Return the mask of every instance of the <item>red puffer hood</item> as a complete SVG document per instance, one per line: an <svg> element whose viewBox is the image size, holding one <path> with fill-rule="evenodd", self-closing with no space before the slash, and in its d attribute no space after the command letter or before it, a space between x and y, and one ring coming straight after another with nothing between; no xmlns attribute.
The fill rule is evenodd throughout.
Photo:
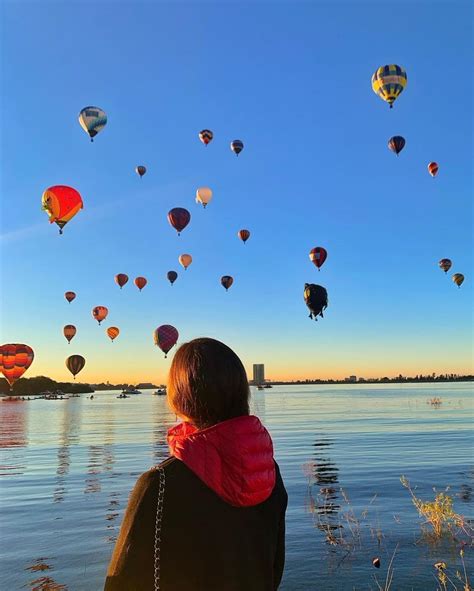
<svg viewBox="0 0 474 591"><path fill-rule="evenodd" d="M265 501L272 493L276 478L272 441L268 432L256 416L240 416L201 430L188 423L180 423L168 431L168 443L171 454L183 462L210 488L229 504L238 507L249 507Z"/></svg>

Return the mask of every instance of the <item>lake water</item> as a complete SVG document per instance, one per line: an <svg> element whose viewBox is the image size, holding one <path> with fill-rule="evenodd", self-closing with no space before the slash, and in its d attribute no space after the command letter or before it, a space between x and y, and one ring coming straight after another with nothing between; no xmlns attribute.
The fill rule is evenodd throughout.
<svg viewBox="0 0 474 591"><path fill-rule="evenodd" d="M445 561L460 590L462 586L455 578L456 568L460 568L459 545L445 540L435 544L422 534L417 512L399 478L404 474L425 500L434 499L433 487L442 490L449 485L455 510L468 518L473 518L473 383L443 384L338 386L279 386L263 392L252 391L252 411L260 417L273 436L276 454L289 495L287 518L287 561L281 590L305 590L344 591L377 589L376 576L383 590L389 562L395 551L392 590L437 590L435 562ZM9 591L32 589L39 591L94 591L102 589L105 573L130 491L138 475L167 456L166 432L176 419L167 409L165 397L157 397L148 392L123 400L116 399L118 392L97 392L92 401L85 396L62 401L0 402L0 549L1 561L0 588ZM472 548L465 547L466 566L472 570ZM443 401L438 407L426 402L435 396ZM380 557L380 570L373 567L372 558Z"/></svg>

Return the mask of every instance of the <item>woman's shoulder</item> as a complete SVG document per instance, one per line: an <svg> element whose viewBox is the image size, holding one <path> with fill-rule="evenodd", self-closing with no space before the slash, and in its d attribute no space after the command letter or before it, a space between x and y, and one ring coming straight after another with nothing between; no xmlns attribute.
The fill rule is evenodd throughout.
<svg viewBox="0 0 474 591"><path fill-rule="evenodd" d="M186 468L183 463L174 457L169 457L156 466L154 466L145 472L141 474L136 483L135 488L139 490L146 490L151 487L155 487L160 480L160 472L164 472L165 478L171 477L186 471Z"/></svg>

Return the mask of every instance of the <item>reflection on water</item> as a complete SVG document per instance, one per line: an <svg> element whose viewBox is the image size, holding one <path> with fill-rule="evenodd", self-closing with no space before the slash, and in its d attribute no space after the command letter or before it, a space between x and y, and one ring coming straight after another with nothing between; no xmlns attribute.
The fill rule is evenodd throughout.
<svg viewBox="0 0 474 591"><path fill-rule="evenodd" d="M0 405L0 450L1 454L0 465L0 476L7 475L17 475L22 473L25 468L24 461L24 456L20 448L27 446L27 425L29 402L12 399L13 400L4 400ZM14 448L6 455L2 450Z"/></svg>
<svg viewBox="0 0 474 591"><path fill-rule="evenodd" d="M396 572L392 589L433 589L432 564L446 559L452 569L460 568L458 548L412 543L420 537L420 523L411 500L399 483L400 474L406 474L423 499L433 498L433 486L442 491L450 485L456 511L471 518L474 508L473 489L470 384L436 385L398 387L275 387L264 392L253 392L252 412L260 416L273 437L277 458L289 495L286 568L280 591L346 591L376 589L372 558L380 555L381 567L377 574L382 581L397 543ZM164 399L149 392L127 399L116 399L116 392L99 392L92 401L86 397L60 401L0 402L0 523L0 554L3 568L0 574L0 589L40 591L100 591L105 573L129 495L139 475L168 456L166 433L176 422ZM425 402L427 397L440 396L444 403L435 410ZM301 472L301 465L306 463L306 479ZM313 520L305 512L308 502ZM38 555L57 557L35 559ZM466 562L471 561L466 547Z"/></svg>

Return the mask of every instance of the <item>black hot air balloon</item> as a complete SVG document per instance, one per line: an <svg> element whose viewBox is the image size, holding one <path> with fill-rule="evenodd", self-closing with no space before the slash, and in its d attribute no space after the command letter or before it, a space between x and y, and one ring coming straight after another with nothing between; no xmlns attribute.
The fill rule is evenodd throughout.
<svg viewBox="0 0 474 591"><path fill-rule="evenodd" d="M86 362L84 358L80 355L71 355L66 360L66 365L69 370L73 375L75 380L75 376L84 368Z"/></svg>
<svg viewBox="0 0 474 591"><path fill-rule="evenodd" d="M222 276L221 281L222 286L226 289L226 291L230 288L233 283L233 278L230 276Z"/></svg>
<svg viewBox="0 0 474 591"><path fill-rule="evenodd" d="M319 285L305 283L304 294L304 299L307 306L310 311L309 318L314 318L317 322L317 315L323 317L323 311L328 307L328 295L326 289Z"/></svg>
<svg viewBox="0 0 474 591"><path fill-rule="evenodd" d="M390 150L392 150L398 157L398 154L402 151L404 147L406 142L404 138L401 136L392 136L388 142L388 146Z"/></svg>
<svg viewBox="0 0 474 591"><path fill-rule="evenodd" d="M175 282L178 276L178 273L175 271L169 271L167 274L167 278L172 286L174 282Z"/></svg>

